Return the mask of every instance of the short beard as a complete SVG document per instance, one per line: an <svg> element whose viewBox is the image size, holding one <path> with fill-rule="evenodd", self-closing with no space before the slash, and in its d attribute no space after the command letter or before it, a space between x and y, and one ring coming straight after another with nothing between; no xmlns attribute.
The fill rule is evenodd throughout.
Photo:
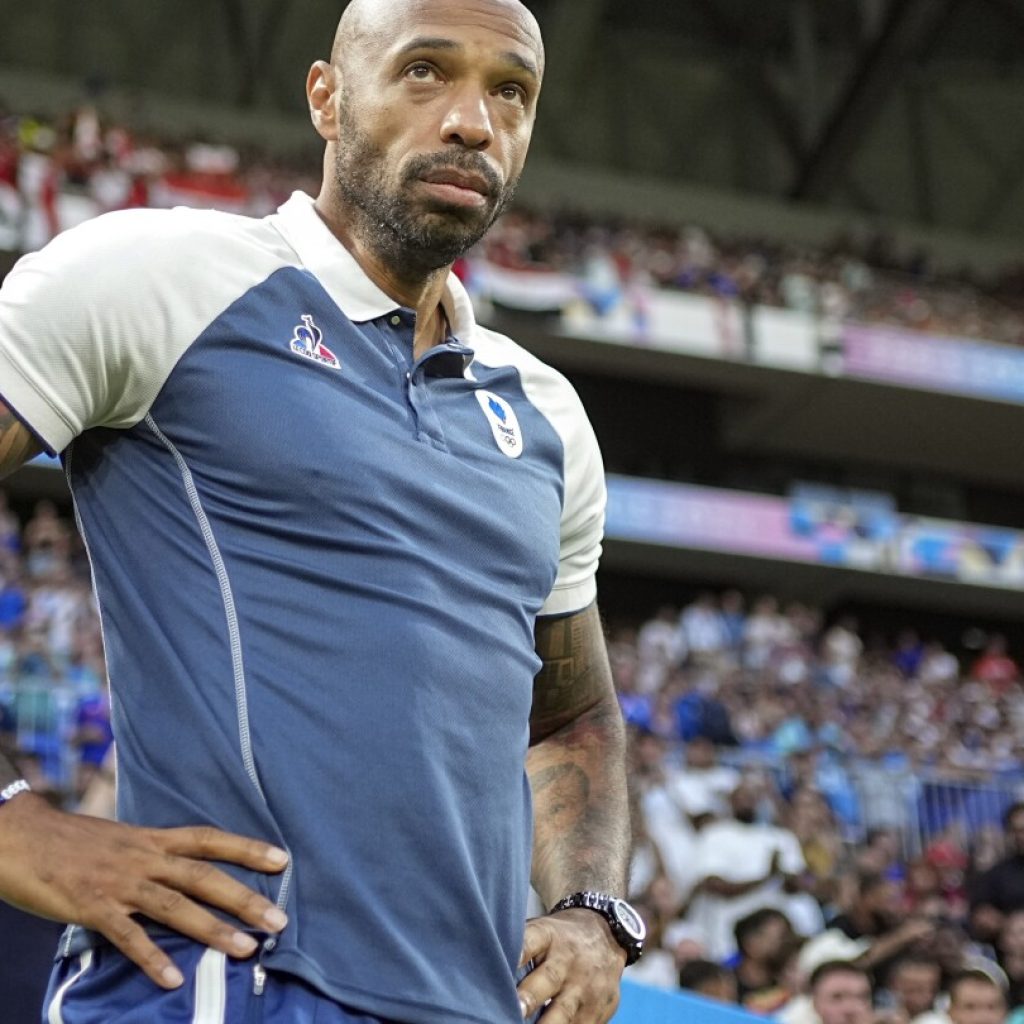
<svg viewBox="0 0 1024 1024"><path fill-rule="evenodd" d="M453 263L480 240L512 201L518 178L509 181L504 187L491 167L478 153L456 146L436 155L413 158L404 169L399 189L389 193L385 185L383 152L354 121L344 102L339 111L342 144L338 145L334 165L336 191L359 221L353 226L356 236L386 265L400 271L403 275L432 273ZM441 167L457 169L483 175L488 183L492 209L482 218L478 211L440 210L436 212L418 212L405 195L403 186L412 184L430 171Z"/></svg>

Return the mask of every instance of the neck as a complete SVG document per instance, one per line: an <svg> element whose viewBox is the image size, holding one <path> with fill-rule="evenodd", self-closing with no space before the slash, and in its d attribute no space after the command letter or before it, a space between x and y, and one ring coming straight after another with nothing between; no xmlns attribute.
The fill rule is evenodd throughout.
<svg viewBox="0 0 1024 1024"><path fill-rule="evenodd" d="M330 207L340 205L325 200L322 192L314 205L319 216L350 253L370 280L382 291L401 305L416 312L416 326L414 338L414 351L416 356L444 340L446 332L446 320L441 304L451 266L427 270L419 269L411 259L406 266L395 266L392 262L384 260L367 242L362 234L352 229L359 218L341 215Z"/></svg>

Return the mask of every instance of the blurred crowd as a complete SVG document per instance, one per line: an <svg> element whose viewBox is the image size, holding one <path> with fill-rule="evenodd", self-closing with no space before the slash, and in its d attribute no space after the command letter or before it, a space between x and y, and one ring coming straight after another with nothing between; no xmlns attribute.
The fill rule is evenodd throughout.
<svg viewBox="0 0 1024 1024"><path fill-rule="evenodd" d="M62 805L75 806L94 777L101 772L112 740L109 703L99 618L90 585L87 559L76 531L49 500L40 501L23 527L8 507L5 493L0 489L0 749L14 757L34 789Z"/></svg>
<svg viewBox="0 0 1024 1024"><path fill-rule="evenodd" d="M570 213L553 216L516 208L499 221L482 244L488 260L510 269L559 270L583 275L597 293L611 283L629 287L642 285L797 311L828 322L853 321L964 338L1024 345L1024 267L1010 267L989 281L977 278L967 266L955 275L935 272L924 250L903 255L890 237L875 232L846 234L821 248L796 246L761 237L728 236L698 225L676 228L620 220L603 222Z"/></svg>
<svg viewBox="0 0 1024 1024"><path fill-rule="evenodd" d="M10 112L0 103L0 249L32 251L41 247L59 232L102 213L129 208L186 205L257 216L272 212L296 189L317 192L320 176L315 160L296 160L292 166L256 148L249 149L200 139L183 140L138 132L102 117L92 105L79 107L58 120Z"/></svg>
<svg viewBox="0 0 1024 1024"><path fill-rule="evenodd" d="M668 741L687 741L702 732L714 742L800 764L800 772L814 771L827 791L849 788L829 778L842 762L878 763L890 769L926 769L951 779L968 779L996 772L1012 773L1024 767L1024 690L1020 685L1020 669L1001 635L968 630L964 661L941 643L907 628L894 639L863 633L855 617L845 616L828 623L821 610L796 602L783 607L771 596L760 597L748 606L743 595L733 590L722 595L704 594L681 610L667 606L637 629L622 628L612 636L610 653L627 719L636 727Z"/></svg>
<svg viewBox="0 0 1024 1024"><path fill-rule="evenodd" d="M570 272L591 281L597 290L646 285L795 310L831 323L848 319L953 336L1024 345L1024 266L1010 267L993 279L981 280L967 266L957 274L936 274L925 251L903 252L883 233L849 234L822 248L798 247L758 237L728 237L698 225L678 228L571 214L541 214L518 207L499 221L478 251L481 256L505 268ZM36 250L61 230L101 213L126 207L192 205L260 216L274 210L295 188L316 192L320 173L312 150L285 163L256 148L154 137L102 118L94 107L81 106L57 121L6 112L0 103L0 250Z"/></svg>
<svg viewBox="0 0 1024 1024"><path fill-rule="evenodd" d="M618 628L611 637L610 654L623 712L630 725L634 847L630 892L652 933L649 954L630 971L636 980L668 988L684 988L795 1024L999 1024L1015 1009L1024 1020L1024 803L1019 802L1024 734L1024 697L1020 669L1002 636L967 636L975 650L956 653L907 631L891 643L863 635L851 617L827 624L820 612L797 603L783 608L770 596L748 605L739 592L701 595L681 609L666 607L638 628ZM838 985L848 1016L830 1016L829 994ZM984 1004L986 1015L971 1017L964 1005Z"/></svg>

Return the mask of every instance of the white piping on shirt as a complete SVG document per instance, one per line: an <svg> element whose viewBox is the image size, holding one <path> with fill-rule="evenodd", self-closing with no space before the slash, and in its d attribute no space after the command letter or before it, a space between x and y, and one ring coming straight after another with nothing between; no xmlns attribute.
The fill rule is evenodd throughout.
<svg viewBox="0 0 1024 1024"><path fill-rule="evenodd" d="M203 953L198 964L195 977L195 1006L192 1024L225 1024L226 1000L226 958L223 952L210 948Z"/></svg>
<svg viewBox="0 0 1024 1024"><path fill-rule="evenodd" d="M151 414L146 414L145 423L172 456L180 472L188 499L200 529L214 569L220 590L227 624L230 645L240 746L244 768L252 783L266 806L267 800L259 779L252 748L244 663L238 619L230 581L220 550L196 487L192 473L184 458L167 436L161 431ZM277 904L283 909L287 902L294 861L290 858L283 877Z"/></svg>
<svg viewBox="0 0 1024 1024"><path fill-rule="evenodd" d="M69 989L84 975L91 965L94 952L92 949L87 949L79 956L79 968L77 972L66 979L56 991L47 1011L47 1024L64 1024L64 1018L62 1012L63 1001Z"/></svg>

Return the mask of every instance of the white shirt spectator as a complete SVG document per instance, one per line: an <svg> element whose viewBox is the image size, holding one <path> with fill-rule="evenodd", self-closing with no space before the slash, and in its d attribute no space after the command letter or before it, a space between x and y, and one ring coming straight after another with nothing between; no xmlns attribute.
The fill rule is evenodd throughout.
<svg viewBox="0 0 1024 1024"><path fill-rule="evenodd" d="M717 654L728 647L728 635L721 613L710 598L704 597L685 608L680 618L680 631L687 650L694 654Z"/></svg>
<svg viewBox="0 0 1024 1024"><path fill-rule="evenodd" d="M646 662L655 661L665 665L677 664L687 651L671 609L666 609L655 618L650 620L641 627L637 636L637 651L640 659Z"/></svg>
<svg viewBox="0 0 1024 1024"><path fill-rule="evenodd" d="M676 804L685 814L693 816L710 811L720 817L729 815L728 798L740 783L741 775L736 769L721 764L705 769L687 767L674 772L669 776L666 786L668 793Z"/></svg>
<svg viewBox="0 0 1024 1024"><path fill-rule="evenodd" d="M694 852L696 835L685 814L669 793L665 785L647 789L641 799L641 806L648 834L659 850L666 875L683 895L689 894L696 882Z"/></svg>
<svg viewBox="0 0 1024 1024"><path fill-rule="evenodd" d="M786 875L798 875L807 868L799 842L790 831L770 826L749 825L734 819L712 822L698 833L694 853L694 871L700 880L715 876L729 882L746 883L765 878L769 874L773 858L777 853L780 871ZM741 896L721 896L702 891L694 899L688 919L700 928L706 942L710 959L725 960L737 951L733 930L738 919L762 907L775 907L786 913L788 904L781 877L774 877Z"/></svg>

